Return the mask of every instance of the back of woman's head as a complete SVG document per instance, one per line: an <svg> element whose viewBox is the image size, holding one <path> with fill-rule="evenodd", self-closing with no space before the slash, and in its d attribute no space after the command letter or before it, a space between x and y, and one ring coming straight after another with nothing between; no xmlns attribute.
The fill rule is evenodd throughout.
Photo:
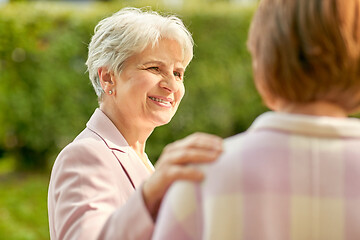
<svg viewBox="0 0 360 240"><path fill-rule="evenodd" d="M193 40L189 32L180 19L174 16L162 16L156 12L145 9L129 8L124 8L111 16L100 21L96 27L94 34L89 45L88 58L86 63L88 67L89 77L99 98L101 98L103 91L99 82L98 71L99 67L107 67L108 70L116 74L120 74L124 62L133 55L141 52L149 45L155 46L161 38L167 38L175 40L179 43L183 50L184 61L190 61L193 55Z"/></svg>
<svg viewBox="0 0 360 240"><path fill-rule="evenodd" d="M350 112L360 106L360 0L261 0L259 7L253 19L249 34L248 46L253 58L253 63L255 83L260 93L264 96L269 96L293 103L308 103L316 101L327 101L337 104Z"/></svg>

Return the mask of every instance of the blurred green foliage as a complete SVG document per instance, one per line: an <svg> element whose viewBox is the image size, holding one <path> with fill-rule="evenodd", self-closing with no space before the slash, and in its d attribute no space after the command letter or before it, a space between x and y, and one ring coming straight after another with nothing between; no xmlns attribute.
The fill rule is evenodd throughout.
<svg viewBox="0 0 360 240"><path fill-rule="evenodd" d="M90 40L94 27L98 21L121 8L124 4L78 6L60 5L34 4L13 4L0 8L0 155L16 158L20 169L42 169L52 164L58 152L67 144L84 128L87 121L97 105L97 99L86 73L87 44ZM245 6L217 5L213 6L186 7L174 13L182 18L192 33L196 44L194 51L195 56L188 68L185 77L186 94L181 106L170 124L157 128L147 142L147 153L154 163L165 145L196 131L204 131L226 137L245 130L256 116L265 110L252 82L251 61L246 48L247 33L254 6ZM153 9L165 12L175 12L157 5Z"/></svg>
<svg viewBox="0 0 360 240"><path fill-rule="evenodd" d="M47 175L33 174L30 175L26 174L14 174L9 175L1 175L0 180L0 239L13 240L44 240L49 239L49 234L47 216L47 202L46 202L48 179Z"/></svg>

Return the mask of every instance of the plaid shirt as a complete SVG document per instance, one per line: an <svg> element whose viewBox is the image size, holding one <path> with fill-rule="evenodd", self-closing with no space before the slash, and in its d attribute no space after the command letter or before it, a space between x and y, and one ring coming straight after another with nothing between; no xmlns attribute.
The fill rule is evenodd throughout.
<svg viewBox="0 0 360 240"><path fill-rule="evenodd" d="M249 130L225 140L225 152L215 164L203 167L208 177L200 184L185 182L178 182L172 187L164 200L158 219L153 239L213 239L220 240L233 239L262 240L311 240L360 239L360 120L310 116L268 112L258 117Z"/></svg>

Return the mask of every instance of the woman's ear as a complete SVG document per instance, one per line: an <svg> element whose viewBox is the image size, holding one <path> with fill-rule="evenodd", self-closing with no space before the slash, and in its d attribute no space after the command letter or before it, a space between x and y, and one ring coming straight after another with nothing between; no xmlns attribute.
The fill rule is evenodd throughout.
<svg viewBox="0 0 360 240"><path fill-rule="evenodd" d="M273 111L277 111L281 110L283 105L281 100L279 98L267 97L262 97L265 104L269 109Z"/></svg>
<svg viewBox="0 0 360 240"><path fill-rule="evenodd" d="M255 85L257 90L261 97L263 101L263 102L270 110L275 111L279 110L282 106L282 101L280 98L276 97L268 91L268 89L262 83L259 79L256 79L255 81Z"/></svg>
<svg viewBox="0 0 360 240"><path fill-rule="evenodd" d="M110 94L114 93L115 83L114 75L105 67L102 67L98 69L98 73L99 79L101 86L105 93Z"/></svg>

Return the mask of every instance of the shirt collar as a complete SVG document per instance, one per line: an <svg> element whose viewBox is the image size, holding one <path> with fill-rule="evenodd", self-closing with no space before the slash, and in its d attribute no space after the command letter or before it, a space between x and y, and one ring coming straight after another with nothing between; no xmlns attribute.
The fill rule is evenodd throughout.
<svg viewBox="0 0 360 240"><path fill-rule="evenodd" d="M322 137L345 137L356 138L360 137L360 120L353 118L348 118L322 117L306 115L302 115L283 113L272 112L268 112L259 116L253 123L249 129L249 131L266 130L266 129L271 130L286 132L303 135L306 135Z"/></svg>
<svg viewBox="0 0 360 240"><path fill-rule="evenodd" d="M110 119L98 108L97 108L86 125L89 129L98 135L107 145L110 149L116 149L124 152L128 152L130 147L129 145L123 136Z"/></svg>

